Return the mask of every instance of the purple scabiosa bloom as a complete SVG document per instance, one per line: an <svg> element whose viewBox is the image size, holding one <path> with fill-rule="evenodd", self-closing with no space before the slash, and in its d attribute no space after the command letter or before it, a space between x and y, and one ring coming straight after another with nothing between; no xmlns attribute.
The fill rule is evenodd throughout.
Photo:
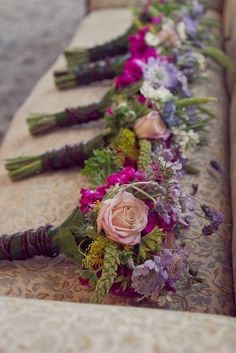
<svg viewBox="0 0 236 353"><path fill-rule="evenodd" d="M218 230L219 226L223 223L224 219L224 215L220 212L213 211L210 207L202 203L201 208L207 220L208 219L210 222L210 224L204 226L202 230L202 233L207 236L210 235L211 235Z"/></svg>
<svg viewBox="0 0 236 353"><path fill-rule="evenodd" d="M142 64L144 79L147 81L156 89L160 87L164 87L168 89L175 89L178 85L179 81L177 76L178 74L178 70L175 65L166 61L158 59L152 57L148 59L147 64Z"/></svg>
<svg viewBox="0 0 236 353"><path fill-rule="evenodd" d="M174 64L159 58L150 57L147 61L147 63L140 63L143 71L144 80L148 82L155 89L162 87L173 91L180 87L182 88L184 94L188 96L189 94L187 78L177 68Z"/></svg>
<svg viewBox="0 0 236 353"><path fill-rule="evenodd" d="M168 273L160 263L159 258L161 257L157 256L152 260L148 260L144 262L144 264L136 266L132 274L132 286L137 293L141 294L144 298L148 298L155 294L158 296L163 289L168 279Z"/></svg>
<svg viewBox="0 0 236 353"><path fill-rule="evenodd" d="M132 286L134 290L145 298L149 298L153 300L157 299L163 290L167 289L168 290L175 291L175 283L183 272L185 262L187 255L186 250L181 248L177 248L172 251L170 250L163 250L158 256L154 256L153 260L147 260L142 264L135 267L132 274Z"/></svg>

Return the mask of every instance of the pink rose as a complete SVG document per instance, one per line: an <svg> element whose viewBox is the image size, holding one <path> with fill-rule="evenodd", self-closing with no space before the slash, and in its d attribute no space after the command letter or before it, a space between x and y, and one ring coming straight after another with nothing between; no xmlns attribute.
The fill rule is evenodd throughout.
<svg viewBox="0 0 236 353"><path fill-rule="evenodd" d="M103 229L107 237L118 243L129 245L134 245L139 243L141 239L141 234L142 230L146 227L148 220L148 208L145 203L137 198L133 194L123 191L118 194L112 199L109 199L102 202L102 206L99 212L97 220L97 228L98 234Z"/></svg>
<svg viewBox="0 0 236 353"><path fill-rule="evenodd" d="M139 138L156 139L161 139L166 140L170 136L170 132L163 121L158 112L154 111L152 111L146 116L141 117L137 120L134 126L134 130L136 134Z"/></svg>
<svg viewBox="0 0 236 353"><path fill-rule="evenodd" d="M169 27L165 26L167 27L164 28L160 31L158 36L161 43L165 43L167 46L174 47L178 47L179 43L179 39L174 30Z"/></svg>

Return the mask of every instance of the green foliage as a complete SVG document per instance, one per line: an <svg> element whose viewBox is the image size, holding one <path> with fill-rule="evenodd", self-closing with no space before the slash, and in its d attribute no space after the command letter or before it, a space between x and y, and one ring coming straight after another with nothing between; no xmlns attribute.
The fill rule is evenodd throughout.
<svg viewBox="0 0 236 353"><path fill-rule="evenodd" d="M111 151L108 149L104 149L102 150L94 150L93 152L93 156L87 160L85 162L85 166L82 171L82 175L89 177L90 180L93 184L98 185L103 184L108 176L112 173L118 171L122 166L120 161L116 154L115 154Z"/></svg>
<svg viewBox="0 0 236 353"><path fill-rule="evenodd" d="M117 269L120 262L119 256L118 245L112 242L110 242L107 246L105 250L103 266L102 272L101 276L97 282L97 284L95 290L94 298L93 299L94 303L101 303L102 301L108 293L117 275Z"/></svg>
<svg viewBox="0 0 236 353"><path fill-rule="evenodd" d="M164 235L162 230L161 230L156 227L156 228L152 229L154 230L145 236L143 238L142 236L141 242L139 246L139 258L141 261L145 261L149 256L149 253L154 253L162 248L162 239Z"/></svg>
<svg viewBox="0 0 236 353"><path fill-rule="evenodd" d="M150 167L151 161L151 157L152 147L151 143L147 140L145 139L141 139L139 142L140 149L139 151L138 168L141 169L146 170Z"/></svg>
<svg viewBox="0 0 236 353"><path fill-rule="evenodd" d="M79 252L78 247L75 238L71 230L67 228L59 228L59 229L54 239L60 250L60 253L62 253L68 256L73 258L75 260L80 263L82 263L83 255Z"/></svg>
<svg viewBox="0 0 236 353"><path fill-rule="evenodd" d="M68 228L73 229L71 228L78 227L83 221L83 215L79 207L77 207L72 213L60 226L60 228Z"/></svg>
<svg viewBox="0 0 236 353"><path fill-rule="evenodd" d="M130 248L126 247L128 248L126 248L119 252L119 254L120 264L125 265L127 265L128 261L132 258L133 252Z"/></svg>
<svg viewBox="0 0 236 353"><path fill-rule="evenodd" d="M93 291L96 287L97 281L98 279L96 273L94 271L87 269L85 270L78 270L74 272L78 273L81 278L89 281L89 284L92 290L93 288Z"/></svg>
<svg viewBox="0 0 236 353"><path fill-rule="evenodd" d="M83 239L84 235L77 232L84 223L84 218L78 206L67 219L59 226L55 236L54 235L54 240L60 250L60 252L76 260L77 262L82 263L83 257L81 253L79 252L78 248L77 243Z"/></svg>
<svg viewBox="0 0 236 353"><path fill-rule="evenodd" d="M148 113L149 109L145 105L141 104L133 99L129 99L129 97L133 98L130 93L135 89L131 86L130 91L126 89L122 90L120 95L117 95L114 100L116 104L113 110L112 116L108 115L105 115L106 127L110 128L113 132L117 133L120 129L125 128L132 128L135 121L140 117Z"/></svg>
<svg viewBox="0 0 236 353"><path fill-rule="evenodd" d="M162 4L158 2L154 2L150 10L152 16L157 16L158 14L158 12L164 14L166 18L167 17L172 17L173 14L180 9L181 9L181 5L180 4L172 3L166 3Z"/></svg>

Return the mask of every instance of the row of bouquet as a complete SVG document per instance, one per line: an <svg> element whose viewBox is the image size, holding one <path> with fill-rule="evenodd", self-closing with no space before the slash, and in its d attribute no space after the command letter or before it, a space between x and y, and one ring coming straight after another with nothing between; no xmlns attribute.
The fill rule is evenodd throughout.
<svg viewBox="0 0 236 353"><path fill-rule="evenodd" d="M186 1L156 1L149 3L141 11L135 11L132 25L122 36L102 45L87 49L81 48L65 50L69 69L55 72L56 84L61 89L113 78L112 87L99 102L51 114L35 114L27 118L31 134L50 133L53 129L83 124L103 118L105 127L101 134L86 142L70 145L36 156L26 156L8 159L5 166L14 181L46 172L52 172L76 166L88 177L93 187L81 190L80 202L69 218L58 227L50 225L0 237L0 260L24 260L40 255L50 257L62 253L77 261L77 273L82 283L94 290L93 302L100 303L110 291L116 295L133 297L162 305L169 301L179 280L200 281L197 268L191 262L189 251L185 243L185 235L198 216L205 220L199 235L208 236L216 232L223 221L223 215L204 204L195 197L196 189L190 194L183 189L181 181L185 174L200 172L191 164L191 155L195 149L203 147L207 142L206 132L209 121L214 117L207 105L216 103L215 97L194 97L192 91L195 85L206 78L208 66L220 65L226 68L231 64L224 53L214 47L216 38L214 34L217 23L206 17L205 7L196 0Z"/></svg>

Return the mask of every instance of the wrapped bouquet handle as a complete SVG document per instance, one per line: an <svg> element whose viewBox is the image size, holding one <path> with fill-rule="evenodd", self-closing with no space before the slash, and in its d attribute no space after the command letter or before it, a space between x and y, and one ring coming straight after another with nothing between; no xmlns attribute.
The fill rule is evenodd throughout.
<svg viewBox="0 0 236 353"><path fill-rule="evenodd" d="M36 256L54 257L62 253L73 258L79 262L81 257L77 246L81 241L81 235L76 232L77 227L81 226L82 216L78 207L72 213L60 226L56 227L50 224L37 228L11 234L3 234L0 238L0 261L4 260L13 261L22 261L30 259Z"/></svg>
<svg viewBox="0 0 236 353"><path fill-rule="evenodd" d="M122 56L111 58L106 58L100 61L96 62L86 65L77 65L71 68L63 70L56 70L54 73L55 83L58 89L62 90L69 89L94 82L112 79L121 74L124 64L130 55L128 54Z"/></svg>
<svg viewBox="0 0 236 353"><path fill-rule="evenodd" d="M91 157L94 149L101 148L103 147L106 141L107 137L106 135L99 135L94 138L90 140L86 143L82 142L78 144L70 145L66 145L59 149L50 151L45 153L38 156L30 156L14 158L7 160L5 164L11 178L16 181L22 179L38 174L46 172L70 168L71 167L76 166L81 168L84 164L84 161Z"/></svg>
<svg viewBox="0 0 236 353"><path fill-rule="evenodd" d="M104 58L117 56L119 55L123 55L128 52L128 39L131 34L135 33L137 29L134 23L132 24L125 33L114 39L110 41L108 41L103 44L95 46L91 48L69 48L64 51L64 54L69 68L79 65L87 64L93 62L104 60Z"/></svg>

